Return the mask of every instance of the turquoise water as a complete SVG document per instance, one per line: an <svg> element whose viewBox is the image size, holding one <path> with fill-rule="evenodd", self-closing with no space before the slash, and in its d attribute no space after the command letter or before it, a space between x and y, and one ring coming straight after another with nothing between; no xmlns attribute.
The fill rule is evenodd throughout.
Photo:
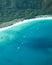
<svg viewBox="0 0 52 65"><path fill-rule="evenodd" d="M44 20L39 20L25 23L18 25L20 26L15 26L11 28L0 32L0 65L52 65L52 20L46 20L48 19Z"/></svg>

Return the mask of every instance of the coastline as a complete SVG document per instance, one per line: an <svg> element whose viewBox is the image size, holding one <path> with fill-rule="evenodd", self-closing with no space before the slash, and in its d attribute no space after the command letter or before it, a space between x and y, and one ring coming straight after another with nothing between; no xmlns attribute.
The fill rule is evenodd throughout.
<svg viewBox="0 0 52 65"><path fill-rule="evenodd" d="M12 26L17 26L22 24L25 23L34 21L41 20L47 20L45 19L50 20L52 20L52 17L40 17L42 18L37 18L24 20L18 22L12 23L11 24L13 25L9 25L5 24L8 26L4 27L0 27L0 31L4 31L4 30L14 27ZM13 22L12 20L11 22Z"/></svg>

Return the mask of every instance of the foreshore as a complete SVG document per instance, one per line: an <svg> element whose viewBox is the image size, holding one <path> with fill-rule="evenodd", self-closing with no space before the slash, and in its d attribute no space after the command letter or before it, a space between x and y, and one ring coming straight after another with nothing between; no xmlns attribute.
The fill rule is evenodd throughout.
<svg viewBox="0 0 52 65"><path fill-rule="evenodd" d="M0 21L0 28L4 28L5 27L10 26L20 21L22 21L22 19L14 19L14 20L7 22L3 22L1 23Z"/></svg>
<svg viewBox="0 0 52 65"><path fill-rule="evenodd" d="M9 25L9 22L5 23L5 26L4 24L0 25L0 31L1 31L5 30L14 26L17 26L21 24L34 21L39 20L47 20L45 19L50 20L52 20L52 17L42 17L44 18L39 18L29 19L17 22L15 22L11 21Z"/></svg>

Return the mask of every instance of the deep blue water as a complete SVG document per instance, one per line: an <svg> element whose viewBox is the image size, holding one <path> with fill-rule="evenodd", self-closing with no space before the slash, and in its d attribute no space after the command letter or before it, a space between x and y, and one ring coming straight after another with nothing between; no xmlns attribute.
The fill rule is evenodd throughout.
<svg viewBox="0 0 52 65"><path fill-rule="evenodd" d="M18 25L20 26L15 26L11 28L0 32L0 65L52 65L52 20L46 20L48 19L44 20L41 20L29 22L22 24Z"/></svg>

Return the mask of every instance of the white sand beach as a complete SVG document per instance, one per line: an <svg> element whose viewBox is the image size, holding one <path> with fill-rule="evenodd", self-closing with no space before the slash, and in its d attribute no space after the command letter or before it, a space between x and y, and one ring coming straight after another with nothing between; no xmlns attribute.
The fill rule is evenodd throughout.
<svg viewBox="0 0 52 65"><path fill-rule="evenodd" d="M23 20L24 21L15 22L15 24L13 24L13 25L1 28L0 27L0 31L1 31L14 27L12 26L17 26L22 24L25 23L34 21L39 20L47 20L45 19L50 20L52 20L52 19L51 15L50 17L43 17L31 19Z"/></svg>

